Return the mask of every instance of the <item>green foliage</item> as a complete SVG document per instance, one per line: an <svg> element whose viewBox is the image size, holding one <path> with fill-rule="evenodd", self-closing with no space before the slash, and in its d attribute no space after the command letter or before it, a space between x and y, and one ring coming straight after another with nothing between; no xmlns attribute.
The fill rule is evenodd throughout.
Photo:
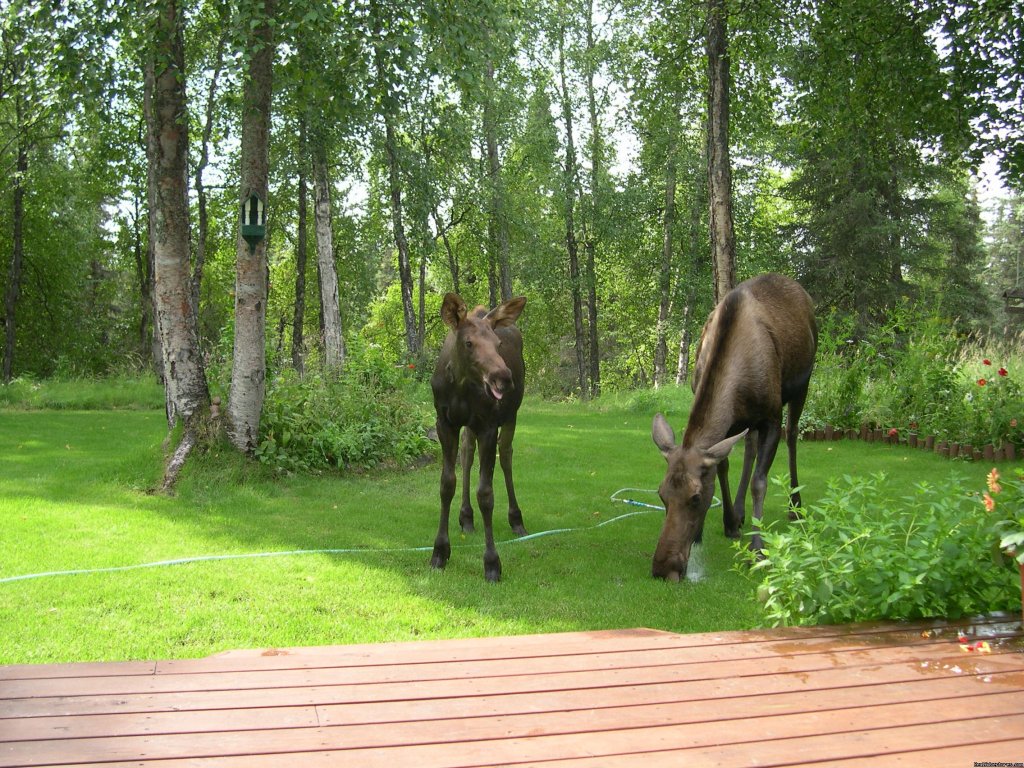
<svg viewBox="0 0 1024 768"><path fill-rule="evenodd" d="M854 333L855 322L850 317L834 313L821 318L817 360L802 421L802 428L817 428L829 423L840 428L897 428L904 437L911 432L980 446L985 444L1024 443L1024 392L1020 383L1024 375L1024 336L962 338L953 324L921 308L902 302L886 322L859 339Z"/></svg>
<svg viewBox="0 0 1024 768"><path fill-rule="evenodd" d="M988 491L983 497L986 510L994 515L995 522L993 527L1001 537L999 545L1004 552L1014 558L1017 563L1024 565L1024 468L1016 467L1011 470L1010 476L1002 476L997 469L993 468L987 478Z"/></svg>
<svg viewBox="0 0 1024 768"><path fill-rule="evenodd" d="M992 521L974 494L968 493L956 478L944 484L917 483L908 496L887 482L884 472L866 478L845 477L830 482L825 496L807 508L803 518L789 525L769 523L764 530L765 558L740 548L740 557L763 577L758 592L767 618L775 625L841 623L875 619L899 620L939 616L955 618L972 613L1020 609L1019 575L996 552Z"/></svg>
<svg viewBox="0 0 1024 768"><path fill-rule="evenodd" d="M268 384L256 456L263 463L285 472L317 472L329 469L363 469L383 463L404 465L430 451L427 429L433 419L422 390L404 368L397 366L377 348L357 346L349 351L343 374L336 377L314 372L301 379L290 369L285 369Z"/></svg>

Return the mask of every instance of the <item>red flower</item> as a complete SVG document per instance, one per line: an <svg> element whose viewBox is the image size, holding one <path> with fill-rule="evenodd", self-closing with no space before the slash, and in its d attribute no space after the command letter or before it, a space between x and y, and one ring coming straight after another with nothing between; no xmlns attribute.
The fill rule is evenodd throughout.
<svg viewBox="0 0 1024 768"><path fill-rule="evenodd" d="M976 383L980 386L985 386L987 382L986 383L986 379L982 378L981 378Z"/></svg>
<svg viewBox="0 0 1024 768"><path fill-rule="evenodd" d="M898 435L898 430L895 428L891 428L888 433L888 434L890 438L899 436Z"/></svg>
<svg viewBox="0 0 1024 768"><path fill-rule="evenodd" d="M991 361L988 359L983 359L983 364L987 366L991 365Z"/></svg>
<svg viewBox="0 0 1024 768"><path fill-rule="evenodd" d="M415 364L410 363L409 365L408 363L408 369L413 370L415 369Z"/></svg>
<svg viewBox="0 0 1024 768"><path fill-rule="evenodd" d="M1008 371L1004 368L1001 367L998 371L999 376L1000 376L1004 377L1008 375Z"/></svg>

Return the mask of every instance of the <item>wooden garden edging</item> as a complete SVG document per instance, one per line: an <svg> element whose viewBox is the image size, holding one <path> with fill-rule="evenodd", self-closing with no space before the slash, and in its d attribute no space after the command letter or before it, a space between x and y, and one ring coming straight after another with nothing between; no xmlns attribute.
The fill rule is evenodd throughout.
<svg viewBox="0 0 1024 768"><path fill-rule="evenodd" d="M858 430L827 426L822 429L807 430L802 433L802 440L813 441L860 440L866 442L874 442L890 445L898 445L920 450L931 451L948 458L960 458L968 460L992 462L1016 460L1021 454L1013 443L1008 442L999 447L989 444L978 446L962 443L939 440L934 436L921 436L912 432L905 436L894 428L887 429L874 428L865 424Z"/></svg>

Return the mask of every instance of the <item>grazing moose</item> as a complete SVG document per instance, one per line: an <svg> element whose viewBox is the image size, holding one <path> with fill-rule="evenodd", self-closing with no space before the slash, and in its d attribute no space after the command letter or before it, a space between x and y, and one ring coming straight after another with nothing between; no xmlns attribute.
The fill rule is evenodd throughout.
<svg viewBox="0 0 1024 768"><path fill-rule="evenodd" d="M674 581L685 576L692 543L701 541L705 517L712 500L716 466L722 497L725 535L737 539L744 520L744 498L755 456L757 462L751 485L753 516L760 524L768 476L780 440L783 406L789 405L787 432L792 505L800 506L796 459L797 424L805 401L816 352L817 332L811 298L797 282L783 275L767 274L746 281L727 294L707 319L698 348L693 381L694 401L681 445L676 445L673 430L660 412L653 418L652 437L669 464L659 492L666 509L665 521L653 559L652 575ZM744 435L746 439L743 469L734 508L728 488L728 453ZM764 545L756 526L750 548L761 550Z"/></svg>
<svg viewBox="0 0 1024 768"><path fill-rule="evenodd" d="M502 567L494 543L492 524L494 497L492 485L496 454L498 448L509 502L508 521L516 535L527 535L515 495L512 474L512 443L515 431L517 414L524 392L525 369L522 352L522 336L515 323L526 303L525 297L510 299L489 312L481 306L469 313L463 300L456 293L448 293L443 300L440 316L451 330L445 339L431 383L437 418L436 426L443 457L440 485L441 515L431 561L433 568L444 569L450 556L449 525L450 507L456 485L455 464L460 432L465 427L462 456L463 490L459 520L464 531L473 531L473 512L469 499L469 475L473 460L473 442L478 442L480 458L477 500L485 530L484 572L487 581L499 581Z"/></svg>

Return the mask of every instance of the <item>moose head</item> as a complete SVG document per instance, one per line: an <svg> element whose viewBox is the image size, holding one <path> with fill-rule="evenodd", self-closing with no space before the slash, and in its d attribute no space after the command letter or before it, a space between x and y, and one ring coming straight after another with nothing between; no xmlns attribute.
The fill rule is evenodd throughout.
<svg viewBox="0 0 1024 768"><path fill-rule="evenodd" d="M512 326L521 314L526 302L525 297L512 298L489 312L480 306L470 314L464 301L456 293L448 293L444 298L441 311L442 319L454 334L454 340L447 363L447 376L452 383L463 386L470 382L478 382L486 395L496 403L501 401L514 386L513 376L500 351L502 341L496 329Z"/></svg>
<svg viewBox="0 0 1024 768"><path fill-rule="evenodd" d="M665 520L652 563L652 576L678 582L686 574L692 543L700 541L707 512L712 502L717 468L720 462L727 457L734 445L745 437L747 430L724 439L706 449L676 445L674 432L662 414L655 415L652 430L653 440L667 460L668 466L665 477L658 490L666 511Z"/></svg>

